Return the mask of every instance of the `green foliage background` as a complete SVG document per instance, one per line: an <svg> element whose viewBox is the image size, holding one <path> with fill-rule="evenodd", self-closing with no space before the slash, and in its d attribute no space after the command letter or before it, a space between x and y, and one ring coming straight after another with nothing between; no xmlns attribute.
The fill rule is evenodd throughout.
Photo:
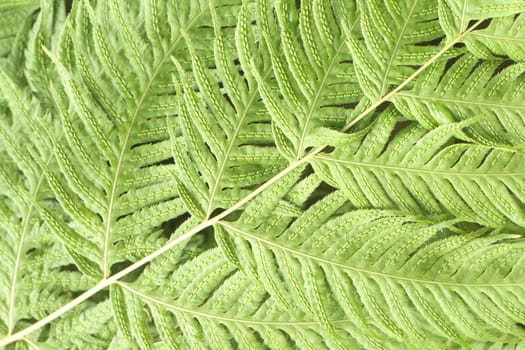
<svg viewBox="0 0 525 350"><path fill-rule="evenodd" d="M525 2L521 0L187 0L73 0L0 0L0 347L16 349L525 349Z"/></svg>

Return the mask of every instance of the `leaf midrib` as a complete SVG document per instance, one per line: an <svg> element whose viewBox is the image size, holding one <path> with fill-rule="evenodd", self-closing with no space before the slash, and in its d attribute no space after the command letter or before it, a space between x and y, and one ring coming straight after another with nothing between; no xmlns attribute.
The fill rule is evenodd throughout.
<svg viewBox="0 0 525 350"><path fill-rule="evenodd" d="M246 319L229 317L221 316L180 306L169 303L146 294L132 287L125 283L119 282L117 284L132 293L146 300L173 310L178 312L187 313L194 315L225 322L239 323L243 324L260 325L283 326L306 325L316 325L319 323L315 321L284 322L272 321L258 321Z"/></svg>
<svg viewBox="0 0 525 350"><path fill-rule="evenodd" d="M227 322L251 325L274 326L272 327L285 326L317 326L321 324L317 321L313 320L309 321L292 321L288 322L276 321L258 321L247 319L221 316L207 312L198 311L193 309L183 307L173 304L164 301L146 294L132 287L126 283L118 282L117 284L137 296L145 300L178 312L191 314L197 316L201 316L210 319L214 319L223 322ZM356 320L347 319L331 320L334 324L346 323L354 323Z"/></svg>
<svg viewBox="0 0 525 350"><path fill-rule="evenodd" d="M491 102L484 102L481 100L470 100L455 98L448 98L432 96L427 95L417 94L406 92L401 92L396 95L410 98L437 101L446 102L450 102L458 104L471 105L481 105L485 106L505 108L516 109L525 109L525 105L515 105L503 103Z"/></svg>
<svg viewBox="0 0 525 350"><path fill-rule="evenodd" d="M508 36L499 35L489 34L481 32L477 33L473 33L472 35L474 36L488 38L502 40L510 41L525 42L525 38L512 37Z"/></svg>
<svg viewBox="0 0 525 350"><path fill-rule="evenodd" d="M464 0L463 3L461 15L460 20L460 31L464 29L463 28L465 22L466 12L468 4L468 0Z"/></svg>
<svg viewBox="0 0 525 350"><path fill-rule="evenodd" d="M24 215L23 225L22 230L20 235L16 252L15 263L13 267L13 272L11 276L12 283L9 291L8 312L8 329L9 335L12 331L14 326L14 312L17 281L21 260L23 247L31 219L34 209L33 200L29 204L26 215ZM34 190L30 193L30 197L34 199L39 192L44 178L44 171L39 176ZM55 152L52 152L45 164L49 164Z"/></svg>
<svg viewBox="0 0 525 350"><path fill-rule="evenodd" d="M419 0L414 0L409 12L399 33L392 52L387 63L387 67L386 67L382 81L380 90L378 95L382 97L386 90L387 81L391 70L393 65L394 59L398 52L401 41L406 30L407 30L408 24L411 18Z"/></svg>
<svg viewBox="0 0 525 350"><path fill-rule="evenodd" d="M38 177L34 189L29 193L30 199L26 214L23 216L22 227L16 251L15 260L11 277L11 285L9 289L8 300L8 322L7 326L8 334L12 333L14 326L14 315L16 291L18 276L20 266L22 257L22 252L31 219L35 208L34 204L36 200L36 196L40 191L46 173L43 170ZM55 149L53 148L45 161L43 165L48 167L55 154ZM20 101L17 102L23 106ZM59 140L62 136L60 133Z"/></svg>
<svg viewBox="0 0 525 350"><path fill-rule="evenodd" d="M313 158L325 161L339 163L362 168L368 168L385 169L391 171L396 171L412 173L418 173L428 175L456 176L459 177L510 177L525 176L525 172L494 173L486 172L459 172L436 170L417 168L411 168L391 165L366 162L354 160L344 160L331 157L317 155Z"/></svg>

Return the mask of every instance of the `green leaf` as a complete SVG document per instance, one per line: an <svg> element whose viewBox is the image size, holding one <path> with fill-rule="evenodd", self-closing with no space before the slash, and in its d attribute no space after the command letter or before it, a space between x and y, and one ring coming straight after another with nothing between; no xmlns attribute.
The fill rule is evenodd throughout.
<svg viewBox="0 0 525 350"><path fill-rule="evenodd" d="M525 11L525 4L521 1L517 1L497 0L493 1L483 0L470 1L454 0L439 0L440 10L440 20L447 34L453 37L467 28L470 20L491 18L505 16L512 16L520 12Z"/></svg>
<svg viewBox="0 0 525 350"><path fill-rule="evenodd" d="M487 145L521 149L525 142L523 125L525 106L524 98L525 92L525 66L521 63L513 63L506 61L481 61L472 55L466 54L453 62L444 62L433 65L418 78L411 89L402 91L392 99L397 108L407 117L417 121L426 128L431 129L443 124L465 120L482 114L486 117L469 127L465 128L465 132L471 140Z"/></svg>
<svg viewBox="0 0 525 350"><path fill-rule="evenodd" d="M376 126L361 140L336 149L330 154L316 156L314 164L325 176L326 181L333 186L342 189L355 207L362 208L391 208L419 214L437 214L448 212L460 219L479 223L493 227L500 227L513 224L523 227L525 225L524 198L520 195L525 173L525 159L522 153L466 143L452 143L454 135L461 134L461 129L473 121L446 124L428 132L414 123L397 124L395 110L388 110L378 117Z"/></svg>
<svg viewBox="0 0 525 350"><path fill-rule="evenodd" d="M389 0L198 0L192 1L0 0L0 313L0 348L11 349L155 349L395 349L522 349L525 341L524 269L525 187L524 131L523 1Z"/></svg>
<svg viewBox="0 0 525 350"><path fill-rule="evenodd" d="M515 61L523 62L525 59L525 41L523 38L523 28L525 19L525 15L522 13L516 16L509 16L494 18L486 28L475 32L465 40L466 45L473 54L480 58L493 59L497 59L506 56Z"/></svg>
<svg viewBox="0 0 525 350"><path fill-rule="evenodd" d="M413 67L418 66L431 59L434 54L441 48L444 34L438 20L437 2L418 0L401 2L397 1L390 1L374 0L372 1L359 1L360 23L363 41L356 35L352 36L349 42L355 62L354 66L361 88L372 101L381 97L404 80L414 71ZM455 55L457 51L452 49L447 51L444 57Z"/></svg>
<svg viewBox="0 0 525 350"><path fill-rule="evenodd" d="M355 16L356 8L352 2L338 3L338 8L327 3L312 1L304 1L299 12L291 1L284 1L274 6L268 1L261 1L258 5L259 32L253 34L261 36L268 54L251 58L250 69L258 83L261 96L275 124L274 133L278 148L288 159L293 160L301 158L307 150L330 141L330 132L327 128L341 129L351 114L351 108L358 103L362 95L352 70L352 58L346 44L346 37L337 24L339 14L343 14L349 22L347 26L354 26L356 22ZM274 78L265 80L262 67L272 66Z"/></svg>
<svg viewBox="0 0 525 350"><path fill-rule="evenodd" d="M515 341L523 337L523 330L517 323L522 317L515 297L522 291L522 271L514 269L514 264L520 261L524 247L521 235L492 232L483 227L449 218L409 216L399 211L375 210L345 210L347 204L344 193L335 191L305 210L302 215L292 220L270 214L255 222L246 220L242 215L236 222L220 222L234 237L241 266L254 263L255 276L282 306L288 309L298 308L311 317L315 317L327 332L332 334L338 330L340 317L348 317L361 329L366 330L372 324L391 338L415 348L429 348L450 339L463 346L477 340Z"/></svg>
<svg viewBox="0 0 525 350"><path fill-rule="evenodd" d="M341 336L345 345L359 347L359 342L378 348L382 348L378 340L366 335L360 330L351 328L352 319L342 319L338 321L338 337L334 337L326 332L312 319L297 319L290 317L260 285L239 271L224 258L220 250L211 249L181 266L176 273L165 276L161 279L149 277L144 281L139 280L132 284L123 284L119 287L119 300L128 299L140 301L141 309L152 313L155 326L159 332L158 346L201 348L221 346L225 349L234 349L291 348L296 346L302 348L331 349L341 344ZM177 282L169 291L160 295L157 283L164 283L165 279ZM135 305L128 301L119 315L132 312ZM159 275L154 266L146 269L144 276ZM159 281L152 285L151 280ZM138 345L141 341L133 341Z"/></svg>

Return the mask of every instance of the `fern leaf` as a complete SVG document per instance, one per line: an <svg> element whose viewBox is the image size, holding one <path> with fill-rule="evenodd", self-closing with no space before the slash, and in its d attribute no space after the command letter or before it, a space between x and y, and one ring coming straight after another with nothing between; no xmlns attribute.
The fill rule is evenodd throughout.
<svg viewBox="0 0 525 350"><path fill-rule="evenodd" d="M356 22L355 14L356 10L352 2L340 3L341 7L333 6L323 2L305 1L299 14L291 1L284 1L274 6L270 2L262 1L258 4L259 33L269 54L262 63L259 58L253 58L250 69L258 83L262 98L275 123L274 132L278 148L289 160L297 160L304 155L305 150L324 144L328 141L333 142L335 138L330 128L341 129L352 114L348 107L358 103L361 95L355 77L350 68L352 59L346 47L345 35L337 26L337 15L344 13L351 26ZM272 66L275 79L264 81L261 67ZM276 36L282 37L282 41L273 40ZM306 76L313 76L312 80L307 80Z"/></svg>
<svg viewBox="0 0 525 350"><path fill-rule="evenodd" d="M454 37L459 33L463 31L468 27L469 21L476 19L477 20L481 19L494 18L506 16L513 16L517 13L521 12L525 10L525 4L520 1L497 0L493 1L484 0L480 1L472 2L457 0L439 0L440 21L448 36Z"/></svg>
<svg viewBox="0 0 525 350"><path fill-rule="evenodd" d="M202 16L209 18L208 3L180 4L180 11L186 11L189 17L187 23L175 23L171 26L160 26L170 14L167 8L159 12L154 3L147 3L131 12L122 4L112 3L98 4L95 8L85 1L75 7L77 20L87 23L74 31L70 25L63 36L59 51L61 60L53 58L61 77L61 84L53 94L56 106L62 113L66 145L55 140L61 172L51 176L53 187L66 211L81 228L84 236L99 247L102 258L100 269L108 277L112 265L123 260L119 250L129 238L148 233L164 222L186 213L171 174L173 170L167 120L173 118L176 103L170 72L174 67L170 57L184 51L183 32L191 32L197 29ZM124 38L120 44L103 35L112 20L99 14L111 14L121 21L135 17L144 19L143 28L131 28L121 24L115 27L114 37ZM148 38L152 50L145 50L147 45L143 35ZM159 37L170 37L169 42L159 42ZM95 67L101 67L96 76L92 73ZM83 174L93 174L88 178ZM122 243L114 248L116 242ZM49 53L53 57L58 53Z"/></svg>
<svg viewBox="0 0 525 350"><path fill-rule="evenodd" d="M525 41L523 38L525 16L522 13L517 16L509 16L494 18L487 27L482 30L477 31L471 36L464 41L471 52L478 57L488 59L494 59L504 57L508 57L513 60L523 62L525 59Z"/></svg>
<svg viewBox="0 0 525 350"><path fill-rule="evenodd" d="M360 22L363 39L361 41L355 34L349 41L355 63L354 66L362 89L368 98L373 101L385 95L393 86L397 86L413 72L413 66L418 66L429 60L440 48L442 38L444 34L439 23L437 3L430 1L420 1L416 0L403 2L393 1L359 1ZM447 51L445 58L457 54L457 50L453 49Z"/></svg>
<svg viewBox="0 0 525 350"><path fill-rule="evenodd" d="M56 239L51 222L44 217L54 205L49 200L49 189L45 181L45 174L40 164L47 166L53 162L53 152L42 136L31 138L27 131L38 129L44 119L34 120L28 113L32 110L41 111L38 102L32 99L27 90L17 85L3 70L0 74L2 96L8 96L13 113L30 127L25 130L20 130L20 121L4 114L0 128L0 136L2 140L2 153L3 166L0 172L1 194L0 216L2 221L2 246L0 255L3 261L1 272L2 279L0 303L2 311L0 327L3 334L8 334L24 326L27 319L40 319L70 300L71 294L90 287L91 283L74 265L61 243Z"/></svg>
<svg viewBox="0 0 525 350"><path fill-rule="evenodd" d="M112 301L114 304L120 301L121 309L118 314L122 319L122 333L132 336L132 343L141 344L147 339L154 339L158 342L155 346L162 344L168 348L204 348L220 346L225 349L238 349L289 348L293 347L304 348L331 349L341 341L329 335L312 319L295 319L286 314L274 298L270 297L262 287L247 276L241 273L226 260L219 249L212 249L187 262L179 268L177 273L168 275L159 274L153 267L147 269L144 274L145 280L113 287ZM379 341L347 326L353 322L351 319L341 319L338 323L340 330L339 336L354 340L346 340L345 344L359 347L358 339L368 345L381 348ZM162 283L166 278L176 282L173 289L160 295L156 283ZM142 321L151 319L156 328L142 327L142 334L134 329L139 313Z"/></svg>
<svg viewBox="0 0 525 350"><path fill-rule="evenodd" d="M65 2L58 0L47 1L42 3L41 11L27 38L27 42L23 47L28 49L17 57L17 65L24 65L24 79L44 107L53 110L54 106L52 101L51 82L57 79L56 75L57 73L52 64L50 58L42 48L44 47L52 49L58 40L58 34L62 31L66 16L65 11Z"/></svg>
<svg viewBox="0 0 525 350"><path fill-rule="evenodd" d="M284 161L273 145L272 132L266 110L260 101L260 97L253 79L246 79L239 73L240 67L230 65L240 56L247 53L244 47L228 48L228 37L247 35L243 32L247 17L246 8L240 8L241 14L236 31L221 28L229 23L220 23L215 9L211 10L214 22L214 63L217 70L210 72L205 68L205 64L201 58L205 56L205 52L199 52L192 41L186 39L194 73L188 77L177 60L178 74L177 79L184 87L178 89L180 114L179 123L172 128L172 139L181 141L174 143L175 172L181 197L192 214L197 217L208 218L216 208L227 208L238 201L248 193L251 186L265 181L286 166ZM245 39L241 38L236 43L241 46ZM272 166L267 166L268 162L272 162ZM222 89L217 87L223 85Z"/></svg>
<svg viewBox="0 0 525 350"><path fill-rule="evenodd" d="M431 129L439 125L468 119L484 113L485 118L465 129L466 134L475 141L491 146L502 146L520 148L525 141L523 137L523 117L525 105L522 98L525 94L524 73L524 67L522 63L508 64L497 61L481 62L471 55L466 54L452 63L442 63L433 65L417 79L411 89L402 91L392 100L396 106L405 116L415 119L423 126Z"/></svg>
<svg viewBox="0 0 525 350"><path fill-rule="evenodd" d="M523 232L525 226L523 98L523 1L393 0L328 0L64 1L0 0L0 23L14 24L0 28L0 138L0 345L8 349L423 349L521 349L525 338Z"/></svg>
<svg viewBox="0 0 525 350"><path fill-rule="evenodd" d="M289 310L297 307L310 317L315 317L331 335L338 331L338 318L348 317L365 329L372 323L391 338L416 348L436 346L447 339L464 346L475 340L510 342L521 338L523 330L516 324L521 318L513 296L520 293L522 273L512 267L519 260L524 247L519 235L491 233L488 229L453 219L409 216L397 211L373 210L347 210L349 204L343 192L335 191L306 209L298 218L287 218L270 214L259 220L243 216L234 222L220 222L234 238L238 261L243 266L252 265L255 276L278 302ZM252 204L257 206L270 201L276 192L268 191ZM507 298L513 299L507 303L501 303ZM439 305L438 309L429 306Z"/></svg>
<svg viewBox="0 0 525 350"><path fill-rule="evenodd" d="M96 303L87 303L75 314L65 318L54 324L50 330L48 338L44 344L40 344L38 339L33 340L34 344L39 347L46 349L66 347L72 349L78 349L84 347L85 344L90 344L91 349L106 348L116 333L116 328L113 322L111 308L109 300Z"/></svg>
<svg viewBox="0 0 525 350"><path fill-rule="evenodd" d="M359 208L397 208L414 213L438 214L444 212L448 212L461 219L481 223L488 226L499 227L511 222L519 226L524 226L523 199L520 195L525 161L521 153L466 143L449 144L454 135L461 134L461 129L471 121L447 124L428 132L413 123L397 124L395 111L388 110L378 118L378 127L372 129L363 139L334 150L331 154L315 156L314 166L319 169L321 174L326 174L326 179L330 185L343 189L352 203Z"/></svg>

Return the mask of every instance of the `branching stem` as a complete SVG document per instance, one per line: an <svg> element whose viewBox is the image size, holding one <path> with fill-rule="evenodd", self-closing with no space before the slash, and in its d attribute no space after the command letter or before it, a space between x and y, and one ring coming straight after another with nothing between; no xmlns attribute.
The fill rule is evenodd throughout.
<svg viewBox="0 0 525 350"><path fill-rule="evenodd" d="M99 292L122 278L133 271L143 266L180 243L190 238L208 227L212 226L240 208L294 170L307 163L323 150L327 146L319 146L303 157L290 163L287 167L228 209L213 217L209 218L177 238L169 242L157 250L115 274L102 280L90 289L47 316L28 327L16 333L9 335L0 341L0 348L14 342L23 339L29 334L48 324ZM448 43L427 62L420 67L396 88L381 98L374 102L348 124L344 127L343 131L347 131L384 102L389 100L394 96L423 71L440 57L450 48L481 24L481 20L476 22L453 40Z"/></svg>

